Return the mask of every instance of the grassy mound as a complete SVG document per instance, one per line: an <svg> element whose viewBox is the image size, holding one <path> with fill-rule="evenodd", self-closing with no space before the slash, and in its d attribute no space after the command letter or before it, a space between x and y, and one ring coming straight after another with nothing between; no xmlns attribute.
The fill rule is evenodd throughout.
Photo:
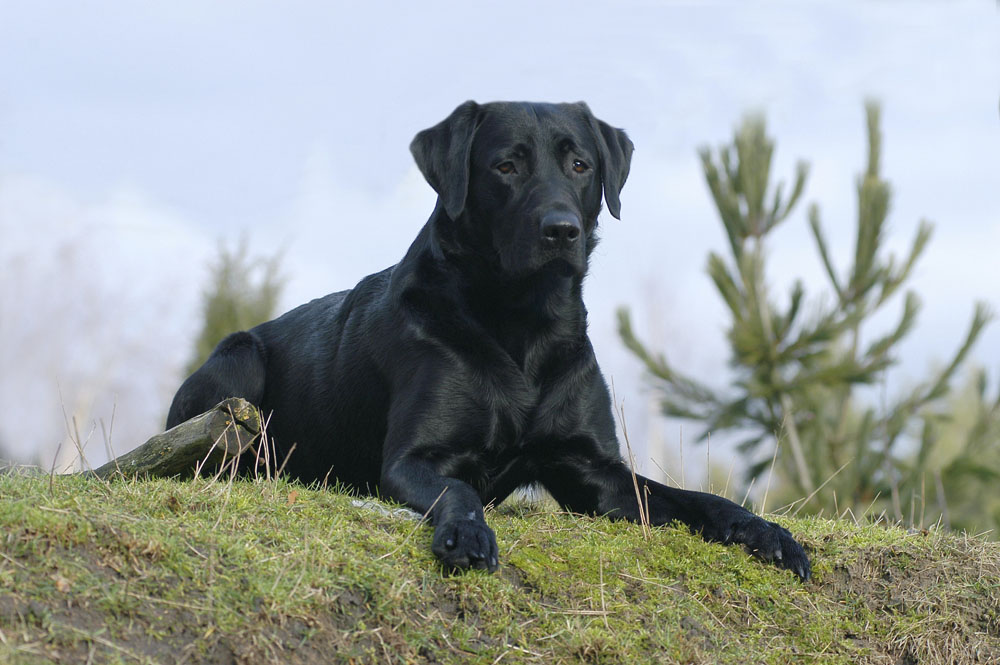
<svg viewBox="0 0 1000 665"><path fill-rule="evenodd" d="M789 573L757 563L737 548L708 544L680 529L655 529L647 540L638 526L520 506L498 508L487 514L501 548L501 572L443 575L429 551L430 529L391 513L353 505L351 497L280 481L103 481L74 477L25 476L0 474L0 662L243 663L663 663L1000 663L1000 544L964 537L815 519L778 519L798 536L813 556L814 581L802 585Z"/></svg>

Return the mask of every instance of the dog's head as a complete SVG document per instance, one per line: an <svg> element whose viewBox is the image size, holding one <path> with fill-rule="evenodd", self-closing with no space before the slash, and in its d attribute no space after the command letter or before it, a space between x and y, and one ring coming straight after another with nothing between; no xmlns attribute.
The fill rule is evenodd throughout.
<svg viewBox="0 0 1000 665"><path fill-rule="evenodd" d="M492 103L481 105L471 101L459 106L445 121L416 135L410 148L423 175L439 195L439 205L448 217L448 239L466 252L471 252L497 263L504 276L526 277L549 266L580 276L586 271L587 257L596 242L595 229L603 195L611 215L620 218L620 191L628 175L633 145L625 133L595 118L586 104Z"/></svg>

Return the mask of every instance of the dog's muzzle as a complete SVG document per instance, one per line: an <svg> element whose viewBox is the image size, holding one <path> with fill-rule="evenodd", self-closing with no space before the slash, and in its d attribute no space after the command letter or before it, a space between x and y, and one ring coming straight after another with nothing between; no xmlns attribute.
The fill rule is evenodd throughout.
<svg viewBox="0 0 1000 665"><path fill-rule="evenodd" d="M572 248L578 243L582 234L582 224L578 215L568 211L557 210L545 213L540 223L541 240L543 247L549 250L563 250Z"/></svg>

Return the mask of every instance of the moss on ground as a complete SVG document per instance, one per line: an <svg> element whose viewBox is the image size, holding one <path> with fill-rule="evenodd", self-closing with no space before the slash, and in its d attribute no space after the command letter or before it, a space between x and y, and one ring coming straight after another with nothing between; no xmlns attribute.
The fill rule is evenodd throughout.
<svg viewBox="0 0 1000 665"><path fill-rule="evenodd" d="M1000 663L1000 545L975 538L829 520L776 518L798 536L813 556L814 581L801 585L791 573L760 564L736 548L709 544L679 528L654 529L648 540L636 525L569 515L526 505L503 506L487 514L501 548L501 572L444 575L430 553L430 529L410 520L353 505L351 496L283 481L114 480L14 474L0 475L0 662L211 663L710 663Z"/></svg>

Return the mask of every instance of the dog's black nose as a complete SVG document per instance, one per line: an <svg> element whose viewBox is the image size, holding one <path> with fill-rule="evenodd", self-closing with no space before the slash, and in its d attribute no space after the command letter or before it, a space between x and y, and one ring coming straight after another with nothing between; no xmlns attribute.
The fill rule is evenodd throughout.
<svg viewBox="0 0 1000 665"><path fill-rule="evenodd" d="M581 234L582 228L580 220L576 214L565 211L551 211L544 215L541 222L541 231L544 242L549 245L566 245L574 243Z"/></svg>

